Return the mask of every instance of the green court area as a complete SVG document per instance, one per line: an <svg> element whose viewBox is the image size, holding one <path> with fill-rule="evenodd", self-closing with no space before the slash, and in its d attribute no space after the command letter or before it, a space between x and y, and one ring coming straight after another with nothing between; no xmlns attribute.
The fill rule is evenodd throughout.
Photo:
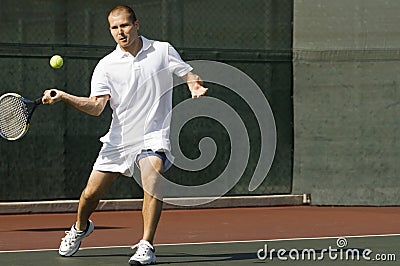
<svg viewBox="0 0 400 266"><path fill-rule="evenodd" d="M385 236L364 236L356 237L279 240L241 242L191 244L167 245L160 245L156 246L158 265L276 265L385 265L397 265L400 258L400 235L387 235ZM0 265L38 265L42 266L67 265L79 266L94 265L98 266L105 265L128 265L128 260L133 251L128 247L82 248L75 256L67 258L60 257L56 250L0 252Z"/></svg>

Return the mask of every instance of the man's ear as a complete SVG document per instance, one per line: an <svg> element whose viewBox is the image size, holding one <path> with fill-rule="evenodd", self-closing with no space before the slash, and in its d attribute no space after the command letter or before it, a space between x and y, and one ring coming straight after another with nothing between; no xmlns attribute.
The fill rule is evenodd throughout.
<svg viewBox="0 0 400 266"><path fill-rule="evenodd" d="M140 23L138 19L134 22L134 26L135 26L137 31L138 31L140 27Z"/></svg>

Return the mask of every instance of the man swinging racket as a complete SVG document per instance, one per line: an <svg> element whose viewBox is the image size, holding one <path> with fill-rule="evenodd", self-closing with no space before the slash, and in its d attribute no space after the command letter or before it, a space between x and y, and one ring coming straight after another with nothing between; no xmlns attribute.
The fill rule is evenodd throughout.
<svg viewBox="0 0 400 266"><path fill-rule="evenodd" d="M108 133L100 139L103 144L88 180L87 184L80 197L76 222L62 239L59 249L60 256L71 256L77 252L80 246L82 239L90 235L94 229L93 221L88 220L96 208L101 198L113 181L120 175L132 176L132 169L136 162L141 172L141 178L144 194L142 211L143 219L143 233L142 240L136 245L137 249L135 254L129 259L129 264L134 265L154 264L156 260L153 242L162 209L162 191L159 180L160 174L167 170L170 165L166 155L170 151L169 136L170 121L169 114L172 108L172 100L173 74L182 78L188 85L192 98L197 98L205 94L208 89L203 87L200 77L192 72L192 67L183 61L175 49L169 43L146 39L138 34L140 24L134 12L129 6L115 6L109 13L108 18L111 34L117 44L116 49L99 61L92 75L90 97L80 97L72 95L60 90L45 90L42 101L46 104L52 104L61 101L85 113L95 116L101 115L108 100L113 111L111 126ZM57 96L51 97L50 92L55 91ZM128 150L130 155L125 155Z"/></svg>

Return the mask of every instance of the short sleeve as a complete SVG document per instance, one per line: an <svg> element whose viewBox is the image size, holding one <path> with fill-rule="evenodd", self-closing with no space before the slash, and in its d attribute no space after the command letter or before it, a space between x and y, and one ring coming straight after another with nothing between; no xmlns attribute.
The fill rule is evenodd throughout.
<svg viewBox="0 0 400 266"><path fill-rule="evenodd" d="M107 76L103 66L102 67L101 60L98 65L95 68L92 75L91 84L91 90L90 97L96 96L107 95L111 95L110 84L109 84Z"/></svg>
<svg viewBox="0 0 400 266"><path fill-rule="evenodd" d="M182 77L194 69L188 64L182 60L179 54L172 45L168 44L168 54L169 66L170 72L180 77Z"/></svg>

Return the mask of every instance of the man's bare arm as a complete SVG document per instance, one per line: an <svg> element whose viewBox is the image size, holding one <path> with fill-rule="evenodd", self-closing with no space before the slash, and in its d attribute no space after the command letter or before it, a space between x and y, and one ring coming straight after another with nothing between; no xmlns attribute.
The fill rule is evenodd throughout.
<svg viewBox="0 0 400 266"><path fill-rule="evenodd" d="M70 94L63 91L59 90L52 89L52 90L46 90L42 99L43 104L53 104L60 101L64 102L68 105L78 110L90 115L95 116L99 116L103 111L110 97L109 95L105 95L92 97L81 97ZM51 91L56 91L56 96L52 97L50 95Z"/></svg>

